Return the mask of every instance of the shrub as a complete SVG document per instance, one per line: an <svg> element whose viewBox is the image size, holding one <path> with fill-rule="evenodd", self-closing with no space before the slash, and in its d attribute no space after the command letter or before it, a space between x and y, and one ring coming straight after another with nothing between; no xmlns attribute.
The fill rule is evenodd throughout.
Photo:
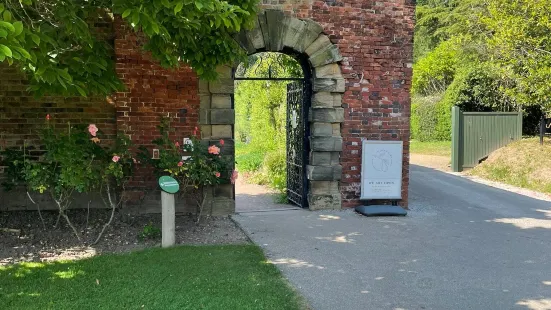
<svg viewBox="0 0 551 310"><path fill-rule="evenodd" d="M29 197L34 204L30 192L45 193L49 194L57 207L60 217L64 218L74 233L78 240L82 242L81 234L72 223L67 212L73 202L75 193L99 193L106 206L111 209L111 215L107 223L103 227L93 244L97 243L114 218L115 211L123 202L121 192L128 177L132 175L133 169L136 162L129 150L131 146L129 138L123 134L119 134L115 143L107 144L102 141L102 133L100 128L93 124L86 125L72 125L68 123L65 130L55 130L49 114L47 115L44 128L40 134L40 141L45 149L39 159L33 160L28 156L26 147L21 151L7 151L3 152L6 159L8 179L8 184L3 184L7 189L19 185L26 186Z"/></svg>
<svg viewBox="0 0 551 310"><path fill-rule="evenodd" d="M286 155L284 150L277 150L267 154L264 160L262 168L262 172L266 177L268 181L268 185L273 188L279 191L284 191L286 188L286 180L287 176L286 165Z"/></svg>
<svg viewBox="0 0 551 310"><path fill-rule="evenodd" d="M432 141L439 140L436 129L438 121L438 116L437 105L441 100L441 96L431 96L423 97L417 96L412 98L411 126L412 138L421 141Z"/></svg>
<svg viewBox="0 0 551 310"><path fill-rule="evenodd" d="M412 93L422 95L429 95L442 92L453 81L457 65L456 51L453 45L455 42L450 40L442 43L436 48L421 59L415 64L412 85Z"/></svg>

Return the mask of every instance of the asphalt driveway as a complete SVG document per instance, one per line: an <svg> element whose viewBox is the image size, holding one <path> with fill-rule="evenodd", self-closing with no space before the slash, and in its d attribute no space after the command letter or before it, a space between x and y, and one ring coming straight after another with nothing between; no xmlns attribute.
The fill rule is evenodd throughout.
<svg viewBox="0 0 551 310"><path fill-rule="evenodd" d="M410 211L406 218L365 218L350 211L312 212L299 210L241 213L233 217L256 243L263 247L271 261L278 265L290 282L302 292L314 309L551 309L551 203L478 184L463 178L418 166L411 166Z"/></svg>

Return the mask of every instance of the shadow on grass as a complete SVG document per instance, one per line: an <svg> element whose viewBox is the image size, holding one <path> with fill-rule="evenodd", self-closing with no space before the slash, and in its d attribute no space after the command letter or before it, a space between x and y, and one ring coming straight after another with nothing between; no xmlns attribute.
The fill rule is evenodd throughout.
<svg viewBox="0 0 551 310"><path fill-rule="evenodd" d="M301 299L281 276L278 270L271 264L266 263L266 259L258 247L250 245L237 245L233 246L185 246L168 249L153 249L121 255L107 255L76 261L45 263L23 263L0 268L0 309L95 309L99 308L118 309L152 308L159 309L300 309L305 306Z"/></svg>

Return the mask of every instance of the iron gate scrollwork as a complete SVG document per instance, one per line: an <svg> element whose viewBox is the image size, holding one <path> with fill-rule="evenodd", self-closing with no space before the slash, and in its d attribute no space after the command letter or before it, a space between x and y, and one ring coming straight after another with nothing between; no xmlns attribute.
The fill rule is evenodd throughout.
<svg viewBox="0 0 551 310"><path fill-rule="evenodd" d="M307 208L307 182L305 170L307 160L308 148L307 140L308 124L305 117L308 111L306 102L308 92L306 83L303 80L290 82L287 86L287 121L286 125L287 129L287 148L286 152L287 164L287 197L289 201L303 208Z"/></svg>

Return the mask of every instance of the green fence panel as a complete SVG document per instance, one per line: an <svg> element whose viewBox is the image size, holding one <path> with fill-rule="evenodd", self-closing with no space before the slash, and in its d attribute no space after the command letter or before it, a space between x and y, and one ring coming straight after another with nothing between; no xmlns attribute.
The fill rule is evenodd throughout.
<svg viewBox="0 0 551 310"><path fill-rule="evenodd" d="M522 138L522 111L516 112L461 112L458 107L453 107L452 114L452 171L459 172L466 168L472 168L476 166L492 152L512 142Z"/></svg>

